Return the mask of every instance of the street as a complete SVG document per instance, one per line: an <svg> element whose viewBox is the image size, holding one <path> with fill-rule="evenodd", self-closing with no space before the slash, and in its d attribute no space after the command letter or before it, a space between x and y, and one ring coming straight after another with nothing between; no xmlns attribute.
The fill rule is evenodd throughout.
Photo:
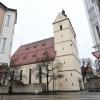
<svg viewBox="0 0 100 100"><path fill-rule="evenodd" d="M75 92L77 93L59 93L59 95L0 95L0 100L100 100L100 93L81 93L77 92L79 93Z"/></svg>

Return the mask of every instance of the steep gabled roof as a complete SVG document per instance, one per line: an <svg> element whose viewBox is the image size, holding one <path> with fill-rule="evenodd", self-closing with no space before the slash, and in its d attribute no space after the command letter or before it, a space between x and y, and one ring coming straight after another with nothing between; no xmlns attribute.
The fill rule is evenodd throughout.
<svg viewBox="0 0 100 100"><path fill-rule="evenodd" d="M19 66L29 64L39 63L43 61L46 55L46 52L48 54L49 58L49 60L54 60L55 56L54 43L54 38L52 37L50 38L39 41L24 45L20 46L19 48L14 54L11 59L11 64L12 62L13 66Z"/></svg>
<svg viewBox="0 0 100 100"><path fill-rule="evenodd" d="M2 3L0 1L0 7L1 7L6 10L16 11L18 10L9 8Z"/></svg>
<svg viewBox="0 0 100 100"><path fill-rule="evenodd" d="M6 11L11 11L15 12L16 16L15 14L16 18L15 23L17 23L17 10L15 9L9 8L2 3L0 1L0 7Z"/></svg>

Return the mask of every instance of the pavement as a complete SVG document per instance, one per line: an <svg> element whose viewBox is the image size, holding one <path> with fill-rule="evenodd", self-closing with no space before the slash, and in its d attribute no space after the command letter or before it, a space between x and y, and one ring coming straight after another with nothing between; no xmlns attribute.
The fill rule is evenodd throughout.
<svg viewBox="0 0 100 100"><path fill-rule="evenodd" d="M89 92L91 93L87 92L63 92L65 93L61 92L63 93L59 93L56 95L0 95L0 100L100 100L100 93L98 92Z"/></svg>

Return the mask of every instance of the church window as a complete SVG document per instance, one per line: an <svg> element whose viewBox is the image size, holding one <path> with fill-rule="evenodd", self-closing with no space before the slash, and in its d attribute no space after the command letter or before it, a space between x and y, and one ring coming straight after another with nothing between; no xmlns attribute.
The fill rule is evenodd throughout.
<svg viewBox="0 0 100 100"><path fill-rule="evenodd" d="M20 70L20 80L22 80L22 70Z"/></svg>
<svg viewBox="0 0 100 100"><path fill-rule="evenodd" d="M39 73L36 73L36 78L39 78Z"/></svg>
<svg viewBox="0 0 100 100"><path fill-rule="evenodd" d="M62 25L60 25L60 30L62 30Z"/></svg>
<svg viewBox="0 0 100 100"><path fill-rule="evenodd" d="M64 51L64 46L63 49Z"/></svg>
<svg viewBox="0 0 100 100"><path fill-rule="evenodd" d="M31 84L31 75L32 71L33 70L29 69L29 84Z"/></svg>
<svg viewBox="0 0 100 100"><path fill-rule="evenodd" d="M67 78L64 80L67 81Z"/></svg>

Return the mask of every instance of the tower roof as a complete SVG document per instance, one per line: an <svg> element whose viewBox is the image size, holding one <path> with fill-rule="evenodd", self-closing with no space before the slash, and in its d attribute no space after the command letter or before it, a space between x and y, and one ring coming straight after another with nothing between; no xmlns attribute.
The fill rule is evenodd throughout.
<svg viewBox="0 0 100 100"><path fill-rule="evenodd" d="M62 15L66 16L67 17L67 15L65 13L64 9L62 9Z"/></svg>
<svg viewBox="0 0 100 100"><path fill-rule="evenodd" d="M53 25L55 23L56 23L60 21L62 21L67 19L67 15L65 13L64 9L62 9L62 12L58 13L58 15L54 21Z"/></svg>

